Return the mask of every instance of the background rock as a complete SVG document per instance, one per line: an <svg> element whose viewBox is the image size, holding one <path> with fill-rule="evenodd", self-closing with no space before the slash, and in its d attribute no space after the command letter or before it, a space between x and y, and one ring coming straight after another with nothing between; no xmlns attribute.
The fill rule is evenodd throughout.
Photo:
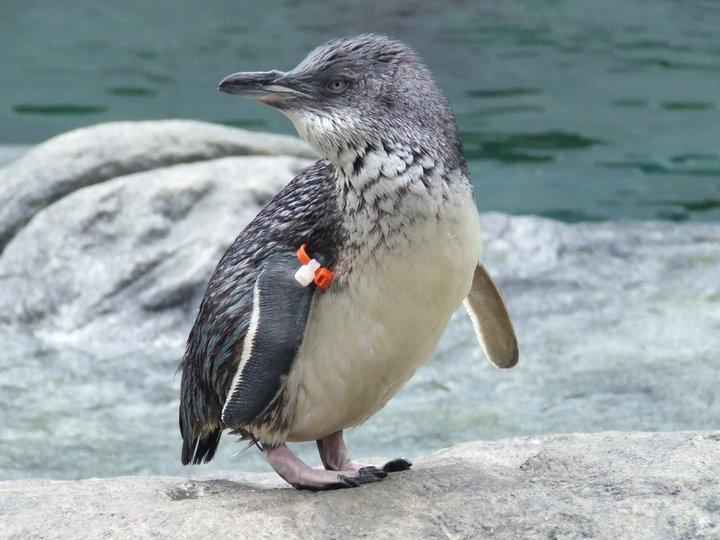
<svg viewBox="0 0 720 540"><path fill-rule="evenodd" d="M37 211L75 190L119 176L170 165L230 156L255 155L281 155L313 157L314 153L302 142L296 138L248 131L190 120L168 120L160 121L107 123L76 130L55 137L38 146L0 172L0 252L18 229L28 222Z"/></svg>
<svg viewBox="0 0 720 540"><path fill-rule="evenodd" d="M720 536L720 493L716 487L720 471L720 432L632 433L611 432L466 443L419 460L411 471L393 474L382 482L355 489L317 493L294 491L273 474L241 474L224 472L189 480L175 477L133 477L71 481L27 480L0 483L0 528L7 537L74 538L122 537L145 538L247 538L270 537L299 538L486 538L686 538Z"/></svg>
<svg viewBox="0 0 720 540"><path fill-rule="evenodd" d="M222 254L242 228L273 195L310 161L292 157L230 157L167 167L115 178L89 189L78 190L42 211L12 239L0 259L0 275L4 294L0 294L0 317L6 322L31 325L64 340L90 341L100 333L106 336L102 341L113 340L110 336L122 336L122 341L150 340L186 321L195 307L211 272Z"/></svg>

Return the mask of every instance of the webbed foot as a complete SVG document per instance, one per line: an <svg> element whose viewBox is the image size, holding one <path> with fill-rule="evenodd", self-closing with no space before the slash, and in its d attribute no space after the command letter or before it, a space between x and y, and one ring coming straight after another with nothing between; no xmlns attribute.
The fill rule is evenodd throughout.
<svg viewBox="0 0 720 540"><path fill-rule="evenodd" d="M338 431L324 438L317 441L318 449L325 469L335 471L351 470L358 471L365 469L372 469L386 473L398 472L407 470L411 468L412 464L409 460L402 458L397 458L390 460L379 466L370 466L357 463L351 460L349 453L345 445L342 431Z"/></svg>

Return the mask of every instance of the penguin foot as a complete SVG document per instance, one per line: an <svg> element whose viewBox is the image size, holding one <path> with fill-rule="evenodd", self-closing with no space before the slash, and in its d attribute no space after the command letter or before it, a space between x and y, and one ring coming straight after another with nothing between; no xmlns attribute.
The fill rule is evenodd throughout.
<svg viewBox="0 0 720 540"><path fill-rule="evenodd" d="M412 462L404 458L396 458L386 462L381 468L385 473L398 472L408 470L412 467Z"/></svg>
<svg viewBox="0 0 720 540"><path fill-rule="evenodd" d="M301 490L321 491L357 487L362 485L379 481L387 476L387 472L375 467L364 467L357 469L329 470L319 470L311 468L293 454L284 443L276 446L264 448L263 453L267 461L282 478L295 488Z"/></svg>
<svg viewBox="0 0 720 540"><path fill-rule="evenodd" d="M355 471L335 471L319 470L311 469L311 474L304 474L297 480L290 484L298 490L305 490L320 491L358 487L365 484L377 482L386 477L387 473L374 467L365 467Z"/></svg>
<svg viewBox="0 0 720 540"><path fill-rule="evenodd" d="M388 473L382 470L372 466L359 468L353 476L348 476L345 474L338 474L338 478L345 482L351 487L357 487L363 484L376 482L381 480L386 477ZM346 471L352 474L353 471Z"/></svg>
<svg viewBox="0 0 720 540"><path fill-rule="evenodd" d="M321 458L325 469L333 471L342 471L347 470L360 471L364 469L371 469L389 473L402 471L410 469L412 464L409 460L402 458L397 458L390 460L378 467L359 464L351 460L349 453L345 445L342 431L338 431L322 439L316 441Z"/></svg>

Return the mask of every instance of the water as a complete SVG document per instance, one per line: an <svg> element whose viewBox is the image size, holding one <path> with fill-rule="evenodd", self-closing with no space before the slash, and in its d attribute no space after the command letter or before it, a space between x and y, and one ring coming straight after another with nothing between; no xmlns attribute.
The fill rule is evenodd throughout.
<svg viewBox="0 0 720 540"><path fill-rule="evenodd" d="M638 219L713 222L720 214L720 3L693 1L455 2L451 8L436 2L297 3L221 1L199 4L185 0L155 2L94 0L59 3L5 0L0 9L0 163L20 154L26 146L67 130L103 121L184 117L267 131L293 133L288 121L272 110L215 92L215 82L231 71L293 67L310 48L332 37L371 30L392 35L416 47L428 62L458 117L480 209L547 216L569 222ZM673 241L673 254L661 240L668 232L648 233L658 244L645 256L632 240L617 254L612 230L599 229L591 247L581 231L573 249L555 246L556 230L527 249L528 266L559 256L557 265L525 275L520 261L497 259L524 348L523 363L513 372L499 372L482 363L467 320L458 315L430 363L380 415L348 436L357 453L382 455L389 451L412 457L463 440L549 432L612 429L717 429L717 320L716 251L707 252L712 234L693 230ZM43 476L60 478L148 473L178 473L177 382L172 376L181 344L144 350L98 351L42 344L32 335L7 334L0 324L0 440L0 478ZM233 458L238 448L226 437L214 466L266 470L253 450ZM581 281L597 269L601 277L591 287ZM643 268L651 273L627 277ZM610 260L615 270L603 276ZM310 444L302 455L314 455Z"/></svg>
<svg viewBox="0 0 720 540"><path fill-rule="evenodd" d="M215 83L230 71L293 67L310 48L332 37L371 30L392 35L416 47L426 59L456 112L482 209L543 215L567 221L626 218L717 221L720 214L720 3L704 1L672 2L632 0L545 2L527 1L442 3L385 1L325 3L271 2L214 1L200 7L188 0L145 2L78 1L70 3L5 0L0 19L0 144L32 144L68 129L108 120L189 117L254 129L292 133L288 120L268 108L216 93Z"/></svg>

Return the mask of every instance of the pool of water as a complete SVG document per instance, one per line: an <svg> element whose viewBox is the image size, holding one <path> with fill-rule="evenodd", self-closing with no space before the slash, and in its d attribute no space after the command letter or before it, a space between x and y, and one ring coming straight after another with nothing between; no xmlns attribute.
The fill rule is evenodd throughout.
<svg viewBox="0 0 720 540"><path fill-rule="evenodd" d="M481 209L544 215L567 221L627 218L685 220L718 220L720 212L720 3L703 1L671 2L635 0L581 1L429 2L371 1L360 3L288 2L259 3L223 0L198 4L189 0L112 2L108 0L79 0L68 4L10 0L3 3L0 21L0 145L32 144L69 129L103 121L176 117L195 118L258 130L292 133L292 127L283 116L262 106L217 93L216 82L230 71L292 67L313 47L330 38L367 31L386 33L413 45L425 57L456 112Z"/></svg>

